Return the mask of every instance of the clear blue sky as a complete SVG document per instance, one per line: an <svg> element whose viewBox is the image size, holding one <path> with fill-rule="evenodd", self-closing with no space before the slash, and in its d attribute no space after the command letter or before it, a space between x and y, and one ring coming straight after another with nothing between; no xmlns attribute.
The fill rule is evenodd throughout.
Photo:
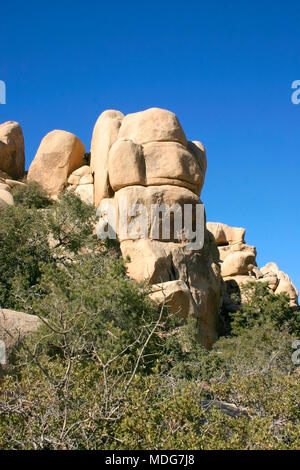
<svg viewBox="0 0 300 470"><path fill-rule="evenodd" d="M289 274L300 289L299 242L300 105L291 104L291 83L300 78L300 1L294 1L173 1L93 1L75 2L54 0L50 2L2 2L0 10L0 78L7 84L7 105L0 105L0 122L15 120L21 123L25 135L27 168L30 163L43 136L52 129L65 129L79 136L89 150L93 126L99 114L109 107L128 113L155 106L170 109L177 114L189 139L202 140L208 150L208 172L203 195L209 221L218 221L247 228L247 242L257 246L259 266L273 260Z"/></svg>

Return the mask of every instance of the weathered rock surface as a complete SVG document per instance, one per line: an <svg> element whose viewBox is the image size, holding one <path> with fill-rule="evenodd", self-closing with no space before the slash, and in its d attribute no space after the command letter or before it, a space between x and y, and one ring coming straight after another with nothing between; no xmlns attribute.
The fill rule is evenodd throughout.
<svg viewBox="0 0 300 470"><path fill-rule="evenodd" d="M93 205L94 203L94 188L93 184L79 184L75 190L75 194L77 194L81 199L85 203Z"/></svg>
<svg viewBox="0 0 300 470"><path fill-rule="evenodd" d="M11 206L14 205L14 201L13 197L8 190L7 190L3 188L1 189L0 187L0 211L9 205Z"/></svg>
<svg viewBox="0 0 300 470"><path fill-rule="evenodd" d="M94 202L97 207L102 199L113 196L113 192L111 189L108 177L108 157L109 151L112 145L117 139L122 120L124 116L121 112L113 110L107 110L100 115L94 127L91 145L91 167L94 174Z"/></svg>
<svg viewBox="0 0 300 470"><path fill-rule="evenodd" d="M139 112L126 115L123 120L120 129L118 137L122 139L129 139L138 144L144 144L155 141L159 142L164 141L178 142L186 146L187 142L184 132L175 114L167 110L158 108L152 108Z"/></svg>
<svg viewBox="0 0 300 470"><path fill-rule="evenodd" d="M97 207L102 200L113 199L115 209L124 215L123 207L139 206L137 210L131 213L125 212L126 224L137 229L123 233L121 224L117 224L117 234L120 240L122 255L131 259L127 264L129 276L138 281L148 280L152 284L162 284L172 291L173 298L182 298L181 316L186 317L192 313L198 320L199 328L199 340L209 348L217 338L218 313L222 299L222 281L218 264L219 256L214 239L206 230L203 221L203 232L204 244L202 248L191 250L187 248L194 235L182 236L182 228L174 223L174 213L181 216L181 222L185 219L186 211L191 210L191 219L195 223L196 207L202 204L199 198L204 183L207 164L205 149L199 141L188 142L181 126L175 114L159 108L152 108L148 110L124 116L116 111L106 111L99 117L94 130L91 149L92 159L91 165L94 172L95 202ZM159 230L158 234L152 231L155 222L162 229L162 222L170 217L170 233ZM153 218L149 216L153 205L165 206L169 209L162 215L158 213ZM144 207L148 215L146 229L142 222Z"/></svg>
<svg viewBox="0 0 300 470"><path fill-rule="evenodd" d="M68 190L72 190L80 197L83 202L94 205L94 179L91 167L87 165L84 165L73 172L69 177L67 181L69 185L67 188Z"/></svg>
<svg viewBox="0 0 300 470"><path fill-rule="evenodd" d="M0 375L2 370L6 370L11 363L14 352L22 340L28 335L36 331L41 323L40 319L37 316L6 309L0 309L0 349L1 353L0 362Z"/></svg>
<svg viewBox="0 0 300 470"><path fill-rule="evenodd" d="M263 275L263 279L274 279L275 275L277 278L277 284L275 289L275 293L278 294L284 292L288 294L290 298L290 305L295 308L299 307L298 306L298 299L299 293L297 289L287 274L280 270L276 264L272 262L273 263L269 263L260 269Z"/></svg>
<svg viewBox="0 0 300 470"><path fill-rule="evenodd" d="M13 178L18 179L24 177L25 167L25 158L24 139L21 126L17 122L10 121L0 124L0 169L8 178L8 175Z"/></svg>
<svg viewBox="0 0 300 470"><path fill-rule="evenodd" d="M63 189L70 174L84 164L84 158L85 148L81 141L74 134L60 130L54 130L46 135L42 140L36 155L30 166L27 177L28 181L35 181L45 188L49 194L54 196L60 193Z"/></svg>
<svg viewBox="0 0 300 470"><path fill-rule="evenodd" d="M153 285L151 293L149 297L160 305L164 304L168 306L171 314L175 314L181 317L185 320L189 316L195 315L196 309L191 293L186 283L180 280L176 280Z"/></svg>
<svg viewBox="0 0 300 470"><path fill-rule="evenodd" d="M269 289L277 294L283 292L287 293L290 299L290 305L294 308L298 308L298 298L299 294L296 288L287 274L279 270L278 266L274 263L269 263L265 266L259 269L256 262L256 248L245 243L245 229L241 228L233 227L220 223L207 223L208 230L214 235L219 251L221 266L221 273L225 283L226 292L224 298L224 308L228 311L234 311L238 309L240 303L243 302L243 295L241 291L242 286L250 282L263 282L268 284ZM232 294L239 298L239 302L232 302Z"/></svg>
<svg viewBox="0 0 300 470"><path fill-rule="evenodd" d="M215 239L218 246L223 245L231 245L237 243L244 243L245 232L246 232L244 228L236 227L231 227L225 224L216 222L207 222L207 229L213 234Z"/></svg>

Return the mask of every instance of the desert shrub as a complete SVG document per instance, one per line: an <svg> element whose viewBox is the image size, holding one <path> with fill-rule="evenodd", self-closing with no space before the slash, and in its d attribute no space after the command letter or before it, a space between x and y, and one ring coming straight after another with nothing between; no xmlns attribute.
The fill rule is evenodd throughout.
<svg viewBox="0 0 300 470"><path fill-rule="evenodd" d="M47 227L43 213L23 207L8 207L1 213L0 236L0 304L2 308L17 308L20 304L24 292L39 280L41 273L41 264L46 263L51 263L52 258L47 238Z"/></svg>
<svg viewBox="0 0 300 470"><path fill-rule="evenodd" d="M94 209L80 200L75 194L68 193L59 197L59 201L45 210L27 206L8 207L1 212L0 239L0 307L5 308L24 308L30 289L38 283L45 267L49 265L56 265L70 262L83 246L86 250L99 247L102 243L92 234L95 220Z"/></svg>
<svg viewBox="0 0 300 470"><path fill-rule="evenodd" d="M263 325L267 322L271 322L276 328L281 329L287 328L293 333L300 335L300 313L289 306L289 298L287 294L283 293L277 295L269 291L266 283L251 282L242 287L242 291L244 300L240 310L232 315L231 330L233 335L237 335L246 328L250 328L255 325Z"/></svg>
<svg viewBox="0 0 300 470"><path fill-rule="evenodd" d="M101 242L94 235L95 214L93 208L81 202L74 194L67 193L46 210L24 207L7 208L1 213L0 240L0 292L1 306L16 308L40 316L42 325L38 332L27 338L18 352L13 374L4 378L0 385L0 449L295 449L300 448L299 383L299 369L291 362L292 342L298 335L298 313L289 308L287 296L271 294L263 284L247 285L244 294L246 301L238 312L232 315L230 334L218 340L211 351L205 350L197 341L197 320L191 318L183 325L164 308L159 308L148 298L149 287L131 281L126 274L126 267L114 244ZM242 412L234 418L217 406L218 402L230 404Z"/></svg>
<svg viewBox="0 0 300 470"><path fill-rule="evenodd" d="M15 205L29 208L33 208L40 209L48 207L52 204L52 202L48 194L45 189L36 182L29 182L24 186L16 185L12 190L12 194L14 198Z"/></svg>

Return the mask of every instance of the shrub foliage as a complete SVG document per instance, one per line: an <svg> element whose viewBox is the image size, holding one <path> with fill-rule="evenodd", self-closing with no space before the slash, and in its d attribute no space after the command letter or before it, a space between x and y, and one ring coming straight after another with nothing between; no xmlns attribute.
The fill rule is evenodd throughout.
<svg viewBox="0 0 300 470"><path fill-rule="evenodd" d="M299 370L291 361L292 343L299 335L299 314L290 309L286 296L271 294L263 284L245 286L246 304L232 316L230 335L219 339L211 351L201 348L196 337L196 320L191 319L183 326L165 307L159 308L148 298L148 287L131 281L126 275L126 268L115 246L100 242L94 235L95 211L71 193L61 196L56 204L42 204L37 187L29 186L19 198L17 207L5 209L1 214L0 235L0 300L2 308L13 308L40 316L42 327L24 342L18 352L13 373L3 379L0 385L0 449L300 449ZM236 416L229 415L219 403L234 407L238 412Z"/></svg>

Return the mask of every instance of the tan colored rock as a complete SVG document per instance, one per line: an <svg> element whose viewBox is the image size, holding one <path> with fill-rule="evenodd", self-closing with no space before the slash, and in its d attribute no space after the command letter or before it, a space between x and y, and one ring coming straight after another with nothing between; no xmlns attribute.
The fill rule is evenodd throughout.
<svg viewBox="0 0 300 470"><path fill-rule="evenodd" d="M154 301L160 305L164 304L168 306L171 314L176 315L185 320L189 316L195 316L196 310L191 293L186 283L181 280L175 280L153 285L151 291L150 298Z"/></svg>
<svg viewBox="0 0 300 470"><path fill-rule="evenodd" d="M42 140L36 155L30 166L27 177L28 181L35 181L45 188L50 195L54 196L60 193L63 189L67 181L69 175L75 170L83 165L83 160L85 148L81 141L74 134L61 130L54 130L46 135Z"/></svg>
<svg viewBox="0 0 300 470"><path fill-rule="evenodd" d="M253 253L253 256L256 257L256 248L247 244L239 242L236 243L231 245L219 246L218 247L219 252L221 261L225 261L225 259L233 253L238 252L249 252Z"/></svg>
<svg viewBox="0 0 300 470"><path fill-rule="evenodd" d="M9 189L11 189L9 185L2 183L0 183L0 190L9 191L11 190Z"/></svg>
<svg viewBox="0 0 300 470"><path fill-rule="evenodd" d="M125 213L127 225L134 227L135 233L121 233L119 226L117 230L123 257L131 259L127 264L128 275L138 281L147 281L151 284L167 284L171 290L181 282L187 287L195 309L193 313L197 319L199 339L204 346L210 347L217 338L218 318L223 292L218 250L214 238L209 232L204 230L205 239L203 248L189 250L191 240L182 239L182 223L186 214L184 205L188 203L193 209L193 219L194 223L196 209L204 209L199 197L204 182L207 163L205 149L200 142L188 143L177 117L171 112L157 108L152 109L124 116L115 111L107 111L101 115L95 127L92 142L92 158L91 165L94 172L95 202L98 207L100 200L113 200L114 207L119 211L123 204L128 208L135 206L137 212ZM171 230L169 234L157 234L150 231L154 225L162 227L162 221L165 228L169 217ZM152 205L167 206L167 210L163 218L161 213L151 213ZM185 296L181 300L183 310L187 311L187 290L173 296ZM180 223L177 227L178 233L174 233L174 212L180 215ZM104 214L99 223L100 229L107 226L107 218ZM142 215L146 208L146 227L142 226ZM198 221L198 228L202 226L202 221Z"/></svg>
<svg viewBox="0 0 300 470"><path fill-rule="evenodd" d="M270 288L274 293L277 287L278 287L279 281L276 275L270 276L272 275L268 276L267 276L257 279L257 282L267 283L269 288Z"/></svg>
<svg viewBox="0 0 300 470"><path fill-rule="evenodd" d="M1 354L0 374L2 364L2 371L7 369L11 363L13 354L21 341L31 333L33 333L37 330L41 323L40 319L36 316L24 313L6 309L0 309L0 338L2 349L1 347L2 356Z"/></svg>
<svg viewBox="0 0 300 470"><path fill-rule="evenodd" d="M289 281L284 279L279 279L279 284L275 291L275 294L285 293L289 295L290 301L290 306L294 308L297 308L299 304L298 303L298 292L294 285Z"/></svg>
<svg viewBox="0 0 300 470"><path fill-rule="evenodd" d="M102 113L98 119L94 127L91 145L91 168L94 173L94 204L98 207L102 199L113 196L109 181L108 174L108 157L111 146L117 140L120 127L124 116L121 112L113 110L107 110Z"/></svg>
<svg viewBox="0 0 300 470"><path fill-rule="evenodd" d="M186 146L187 142L184 132L175 114L164 109L156 108L151 108L144 111L126 115L122 122L119 133L119 138L129 139L138 144L143 144L154 141L173 141L178 142Z"/></svg>
<svg viewBox="0 0 300 470"><path fill-rule="evenodd" d="M79 185L83 185L92 184L94 183L94 179L92 174L87 174L80 177Z"/></svg>
<svg viewBox="0 0 300 470"><path fill-rule="evenodd" d="M297 289L291 280L289 276L278 268L277 264L272 262L267 264L260 269L264 276L264 277L268 277L276 275L278 281L278 285L275 291L275 295L283 292L287 293L290 298L290 303L291 307L296 308L298 307L298 299L299 293Z"/></svg>
<svg viewBox="0 0 300 470"><path fill-rule="evenodd" d="M170 184L180 186L185 186L199 196L205 179L205 171L203 175L197 160L192 152L182 145L175 142L151 142L143 146L146 169L146 181L148 186L149 185Z"/></svg>
<svg viewBox="0 0 300 470"><path fill-rule="evenodd" d="M206 151L204 145L199 141L191 141L193 142L188 142L187 147L190 152L192 152L196 159L200 168L201 174L202 175L201 188L201 190L204 184L207 167L207 162Z"/></svg>
<svg viewBox="0 0 300 470"><path fill-rule="evenodd" d="M222 223L214 222L207 222L207 229L214 235L217 245L229 244L240 243L244 243L245 232L245 228L232 227Z"/></svg>
<svg viewBox="0 0 300 470"><path fill-rule="evenodd" d="M158 214L158 217L152 217L152 205L157 204L161 206L168 206L169 210L164 215L165 227L167 218L168 216L170 220L170 239L160 237L165 241L171 241L174 237L174 213L178 213L181 214L180 221L184 220L185 209L183 205L188 204L194 207L197 205L202 204L201 200L191 191L182 187L167 185L163 185L161 186L150 186L146 187L142 186L131 186L125 187L115 193L115 200L116 206L122 213L122 204L125 204L127 214L129 208L135 205L142 205L147 209L148 219L148 234L149 238L153 238L153 235L149 228L154 225L154 220L156 220L158 225L161 227L162 223L162 213ZM127 220L127 224L133 224L135 219L139 217L139 213L137 216L128 215ZM121 241L127 239L122 233L118 233L119 238ZM195 209L192 215L195 216ZM177 238L181 238L179 235ZM156 216L155 212L153 215Z"/></svg>
<svg viewBox="0 0 300 470"><path fill-rule="evenodd" d="M10 179L6 179L5 181L6 183L11 189L18 186L18 187L22 187L26 186L26 184L20 181L18 181Z"/></svg>
<svg viewBox="0 0 300 470"><path fill-rule="evenodd" d="M137 144L130 140L117 140L112 146L109 153L109 162L108 166L109 170L109 179L112 189L115 191L127 186L138 185L146 185L146 178L145 163L142 146Z"/></svg>
<svg viewBox="0 0 300 470"><path fill-rule="evenodd" d="M17 122L9 121L0 125L0 167L1 171L6 173L12 177L17 179L23 177L25 170L25 158L24 139L21 126Z"/></svg>
<svg viewBox="0 0 300 470"><path fill-rule="evenodd" d="M67 181L68 183L69 184L77 186L79 184L80 180L81 177L72 173L69 177Z"/></svg>
<svg viewBox="0 0 300 470"><path fill-rule="evenodd" d="M87 165L83 165L83 166L74 171L72 174L76 176L82 177L89 174L92 174L92 169L91 167Z"/></svg>
<svg viewBox="0 0 300 470"><path fill-rule="evenodd" d="M121 251L124 259L131 259L127 264L128 276L140 283L146 279L150 284L164 282L171 280L175 280L175 274L172 273L172 262L169 244L156 241L156 240L139 239L135 240L125 240L120 243Z"/></svg>
<svg viewBox="0 0 300 470"><path fill-rule="evenodd" d="M222 277L247 274L251 269L249 266L250 264L252 268L256 264L255 257L252 251L239 251L229 254L221 265L221 271Z"/></svg>
<svg viewBox="0 0 300 470"><path fill-rule="evenodd" d="M75 194L76 194L80 197L82 201L88 204L94 204L94 188L93 184L87 184L85 185L79 185L75 190Z"/></svg>
<svg viewBox="0 0 300 470"><path fill-rule="evenodd" d="M0 189L0 211L9 205L12 206L14 205L14 201L13 197L8 190Z"/></svg>
<svg viewBox="0 0 300 470"><path fill-rule="evenodd" d="M130 261L126 264L129 276L138 281L148 280L150 284L157 284L170 281L181 280L189 287L195 307L195 315L199 323L199 340L205 347L210 348L217 338L218 322L218 314L222 301L222 281L218 264L218 256L214 240L206 231L204 248L198 251L186 250L184 244L171 242L165 243L160 241L143 239L133 240L127 240L120 243L123 259L129 257Z"/></svg>

